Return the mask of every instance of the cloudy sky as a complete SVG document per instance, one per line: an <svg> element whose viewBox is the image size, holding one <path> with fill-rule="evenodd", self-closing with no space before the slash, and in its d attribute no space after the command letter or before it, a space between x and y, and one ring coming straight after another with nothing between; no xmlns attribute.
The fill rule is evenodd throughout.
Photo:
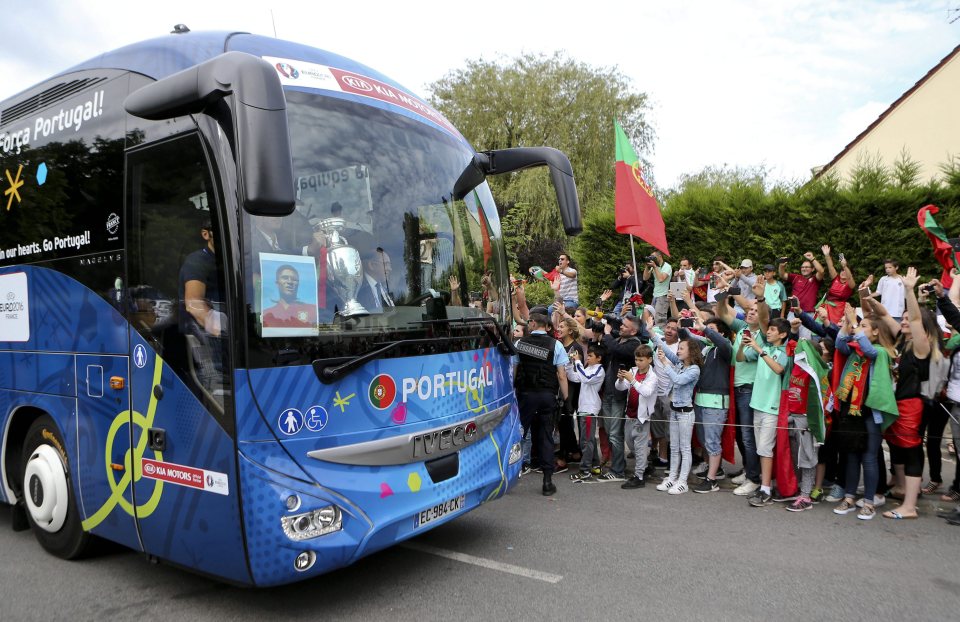
<svg viewBox="0 0 960 622"><path fill-rule="evenodd" d="M475 58L508 59L521 53L564 50L573 58L598 66L618 66L654 103L649 115L658 135L652 153L646 153L659 186L670 187L685 173L694 173L706 166L765 166L773 179L806 179L811 167L826 163L898 97L960 43L960 22L948 23L960 14L960 0L827 0L635 0L631 2L582 1L390 2L375 0L353 2L262 0L141 2L96 0L68 4L51 0L1 0L0 100L53 74L108 49L168 33L177 22L196 30L243 30L288 39L337 52L376 68L422 96L426 85Z"/></svg>

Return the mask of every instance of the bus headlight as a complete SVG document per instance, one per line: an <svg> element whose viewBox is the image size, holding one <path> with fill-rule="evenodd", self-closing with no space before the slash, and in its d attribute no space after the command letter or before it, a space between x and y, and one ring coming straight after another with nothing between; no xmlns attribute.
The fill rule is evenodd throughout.
<svg viewBox="0 0 960 622"><path fill-rule="evenodd" d="M332 505L308 512L290 516L281 517L282 528L289 539L296 541L301 541L325 535L342 529L342 516L338 507Z"/></svg>
<svg viewBox="0 0 960 622"><path fill-rule="evenodd" d="M522 456L522 450L521 443L517 442L511 448L509 456L509 464L512 465L521 460Z"/></svg>

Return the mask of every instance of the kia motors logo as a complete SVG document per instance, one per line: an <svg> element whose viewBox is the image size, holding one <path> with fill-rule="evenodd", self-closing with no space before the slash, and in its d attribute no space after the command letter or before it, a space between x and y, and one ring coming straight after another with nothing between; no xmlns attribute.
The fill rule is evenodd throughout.
<svg viewBox="0 0 960 622"><path fill-rule="evenodd" d="M150 463L147 463L143 465L143 471L148 475L154 475L156 472L156 468L154 464Z"/></svg>
<svg viewBox="0 0 960 622"><path fill-rule="evenodd" d="M352 88L363 91L374 91L373 86L364 80L358 77L350 75L346 75L342 78L344 83Z"/></svg>

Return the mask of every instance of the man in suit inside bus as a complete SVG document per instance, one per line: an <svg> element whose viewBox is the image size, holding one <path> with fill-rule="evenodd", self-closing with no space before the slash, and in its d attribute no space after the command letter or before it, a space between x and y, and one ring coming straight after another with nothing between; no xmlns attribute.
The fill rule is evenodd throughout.
<svg viewBox="0 0 960 622"><path fill-rule="evenodd" d="M358 302L371 314L377 314L389 311L397 305L389 291L388 280L392 270L391 258L383 248L369 246L359 249L364 272L364 277L356 296Z"/></svg>

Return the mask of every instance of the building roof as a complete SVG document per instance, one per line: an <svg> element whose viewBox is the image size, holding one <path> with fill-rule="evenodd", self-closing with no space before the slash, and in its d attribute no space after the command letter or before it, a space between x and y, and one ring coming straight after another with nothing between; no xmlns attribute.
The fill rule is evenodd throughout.
<svg viewBox="0 0 960 622"><path fill-rule="evenodd" d="M906 100L942 68L960 53L960 45L958 45L909 89L896 100L865 129L848 144L830 162L823 166L814 174L814 179L818 178L827 172L855 147L860 141L868 135L881 123L902 103Z"/></svg>

